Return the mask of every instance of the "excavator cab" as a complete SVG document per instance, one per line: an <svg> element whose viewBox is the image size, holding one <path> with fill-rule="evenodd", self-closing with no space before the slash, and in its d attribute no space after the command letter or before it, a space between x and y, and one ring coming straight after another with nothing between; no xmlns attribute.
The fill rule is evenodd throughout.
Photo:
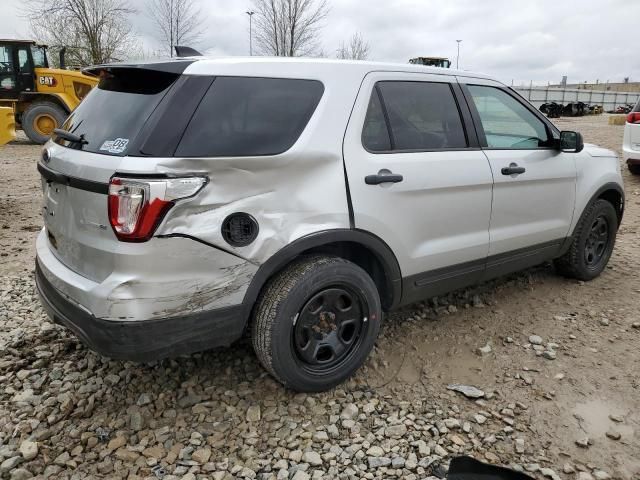
<svg viewBox="0 0 640 480"><path fill-rule="evenodd" d="M35 81L35 68L49 68L46 53L46 46L37 45L32 41L8 40L0 40L0 99L18 99L21 92L28 92L36 90Z"/></svg>
<svg viewBox="0 0 640 480"><path fill-rule="evenodd" d="M15 134L11 133L13 128L22 128L30 140L42 144L49 138L54 129L60 127L68 115L97 83L98 79L77 71L50 68L47 56L47 47L30 40L0 39L0 124L0 145L8 142ZM9 108L13 111L13 122L9 126L6 113Z"/></svg>

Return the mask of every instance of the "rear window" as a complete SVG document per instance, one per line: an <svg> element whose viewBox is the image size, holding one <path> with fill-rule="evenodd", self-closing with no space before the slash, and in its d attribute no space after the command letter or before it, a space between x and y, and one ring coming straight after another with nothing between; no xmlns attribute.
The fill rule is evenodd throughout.
<svg viewBox="0 0 640 480"><path fill-rule="evenodd" d="M203 98L190 121L174 155L186 157L252 156L273 155L286 151L294 144L304 129L316 108L322 96L324 88L321 82L313 80L241 77L217 77Z"/></svg>
<svg viewBox="0 0 640 480"><path fill-rule="evenodd" d="M82 135L87 143L82 146L82 150L97 153L113 155L126 155L132 142L142 127L179 75L174 73L133 69L119 69L116 74L103 73L97 87L93 89L68 118L62 128L78 136ZM78 145L56 136L53 140L59 144L78 149Z"/></svg>
<svg viewBox="0 0 640 480"><path fill-rule="evenodd" d="M633 110L633 112L640 112L640 101L639 99L635 106Z"/></svg>

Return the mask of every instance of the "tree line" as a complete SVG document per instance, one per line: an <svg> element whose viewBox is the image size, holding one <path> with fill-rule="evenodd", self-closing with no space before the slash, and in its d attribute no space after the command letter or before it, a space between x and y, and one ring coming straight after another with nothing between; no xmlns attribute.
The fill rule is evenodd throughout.
<svg viewBox="0 0 640 480"><path fill-rule="evenodd" d="M23 8L25 16L29 19L33 35L38 41L49 45L52 51L51 62L56 65L57 59L55 52L65 46L67 65L82 66L163 55L173 56L175 45L198 46L204 33L207 17L195 0L146 0L143 13L153 19L155 39L161 46L161 50L153 54L146 52L132 26L131 18L140 12L132 7L129 0L25 0ZM321 42L321 34L331 9L326 0L252 0L253 23L252 36L258 55L285 56L306 56L325 57ZM357 31L350 38L341 42L335 53L336 58L364 60L370 56L370 46Z"/></svg>

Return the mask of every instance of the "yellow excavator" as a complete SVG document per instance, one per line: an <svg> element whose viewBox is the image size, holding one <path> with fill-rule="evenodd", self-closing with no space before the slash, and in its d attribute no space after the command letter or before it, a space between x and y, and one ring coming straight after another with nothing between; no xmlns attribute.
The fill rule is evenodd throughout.
<svg viewBox="0 0 640 480"><path fill-rule="evenodd" d="M30 40L0 39L0 145L7 143L15 138L15 129L20 127L31 141L41 144L46 142L55 128L60 127L71 112L98 82L98 78L75 71L65 69L64 48L60 51L60 69L48 68L47 47Z"/></svg>

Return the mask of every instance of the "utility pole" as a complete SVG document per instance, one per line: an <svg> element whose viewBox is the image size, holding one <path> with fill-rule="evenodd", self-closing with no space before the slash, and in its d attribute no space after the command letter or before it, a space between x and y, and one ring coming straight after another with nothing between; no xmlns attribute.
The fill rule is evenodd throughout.
<svg viewBox="0 0 640 480"><path fill-rule="evenodd" d="M251 57L252 55L252 17L255 13L255 11L246 11L246 13L249 17L249 28L250 26L249 33L249 51Z"/></svg>
<svg viewBox="0 0 640 480"><path fill-rule="evenodd" d="M460 49L460 43L464 40L459 39L457 41L456 39L457 45L457 54L456 65L456 69L459 69L459 65Z"/></svg>

